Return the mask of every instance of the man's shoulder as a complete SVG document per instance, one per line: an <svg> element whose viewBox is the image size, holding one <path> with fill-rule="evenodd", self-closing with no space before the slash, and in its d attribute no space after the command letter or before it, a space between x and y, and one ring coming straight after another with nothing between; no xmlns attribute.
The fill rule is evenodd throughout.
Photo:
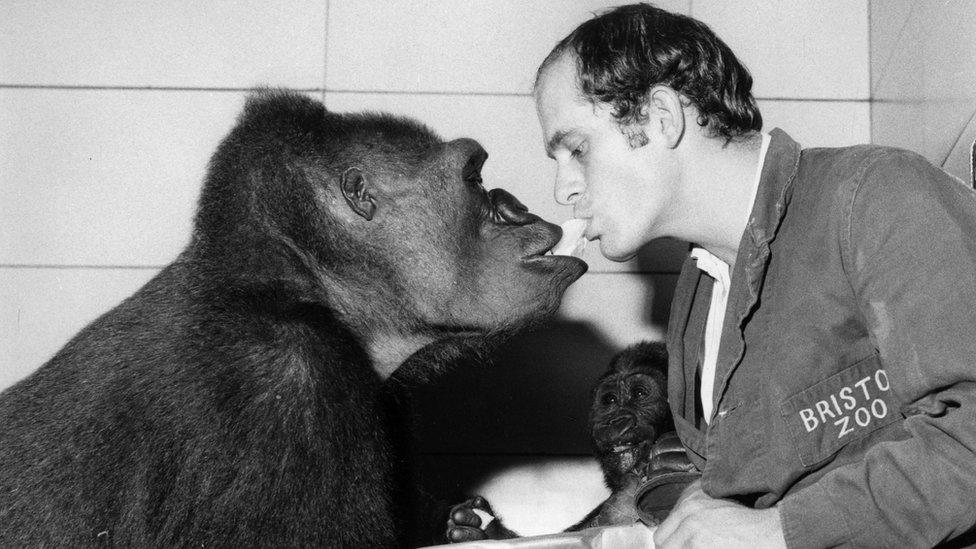
<svg viewBox="0 0 976 549"><path fill-rule="evenodd" d="M857 194L874 187L884 188L886 192L898 192L899 188L912 193L943 189L947 183L952 183L949 187L964 186L962 182L934 165L922 155L906 149L879 145L856 145L836 148L811 148L802 150L798 176L800 184L812 185L822 190L848 191Z"/></svg>
<svg viewBox="0 0 976 549"><path fill-rule="evenodd" d="M866 144L829 148L825 147L807 148L801 150L801 168L821 172L826 171L847 173L853 176L861 175L874 170L902 169L906 167L917 169L922 168L926 169L934 167L928 160L921 155L912 151L890 146Z"/></svg>

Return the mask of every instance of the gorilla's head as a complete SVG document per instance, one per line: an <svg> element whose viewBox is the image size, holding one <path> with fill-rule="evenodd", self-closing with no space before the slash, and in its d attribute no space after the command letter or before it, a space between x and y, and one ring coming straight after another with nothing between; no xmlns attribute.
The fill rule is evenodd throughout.
<svg viewBox="0 0 976 549"><path fill-rule="evenodd" d="M278 301L283 294L303 303L321 303L378 354L388 347L419 349L429 343L454 339L474 339L518 329L554 313L566 288L586 271L586 263L574 257L546 255L561 237L561 229L533 214L507 191L485 188L480 171L489 154L473 139L446 141L418 121L382 113L329 113L321 103L302 94L267 90L250 98L237 124L215 154L201 200L194 238L200 254L232 279L247 276L246 284L274 287Z"/></svg>
<svg viewBox="0 0 976 549"><path fill-rule="evenodd" d="M664 344L645 342L628 347L613 358L607 371L603 374L594 390L590 416L591 432L596 454L600 461L608 487L615 490L620 488L629 474L642 474L648 462L650 446L663 433L674 429L667 401L667 354Z"/></svg>

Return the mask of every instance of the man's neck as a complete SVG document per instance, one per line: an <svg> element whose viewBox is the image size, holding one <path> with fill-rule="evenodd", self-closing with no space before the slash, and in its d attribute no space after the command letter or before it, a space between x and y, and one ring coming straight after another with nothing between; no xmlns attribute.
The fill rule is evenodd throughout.
<svg viewBox="0 0 976 549"><path fill-rule="evenodd" d="M726 144L724 139L702 137L693 141L686 155L685 183L689 193L685 198L688 202L690 213L688 233L683 238L704 248L730 266L734 266L740 242L750 214L754 197L753 192L762 145L762 135L757 132L749 137Z"/></svg>

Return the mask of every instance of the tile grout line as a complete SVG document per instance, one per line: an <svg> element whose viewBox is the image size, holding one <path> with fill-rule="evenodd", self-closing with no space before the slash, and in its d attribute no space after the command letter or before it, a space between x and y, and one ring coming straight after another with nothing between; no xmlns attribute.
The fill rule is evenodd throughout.
<svg viewBox="0 0 976 549"><path fill-rule="evenodd" d="M262 87L217 87L213 88L168 86L121 86L57 85L35 84L0 84L0 89L61 90L100 91L139 91L212 92L247 92L264 88ZM326 87L315 87L313 88L287 88L301 92L320 92L324 94L401 95L466 96L497 97L513 97L528 98L532 97L532 93L510 92L443 91L419 90L382 90L360 89L330 89ZM861 103L871 103L871 98L828 98L808 97L756 96L756 101L787 102Z"/></svg>
<svg viewBox="0 0 976 549"><path fill-rule="evenodd" d="M969 116L966 122L959 133L953 141L947 152L942 160L939 164L940 167L944 167L953 153L961 143L963 137L976 120L976 112L973 112L973 114ZM965 145L967 150L970 148L971 144L967 143Z"/></svg>

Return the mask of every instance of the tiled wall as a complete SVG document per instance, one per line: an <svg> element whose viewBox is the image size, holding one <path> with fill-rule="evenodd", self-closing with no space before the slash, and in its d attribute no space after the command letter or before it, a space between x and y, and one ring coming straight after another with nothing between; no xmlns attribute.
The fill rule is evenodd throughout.
<svg viewBox="0 0 976 549"><path fill-rule="evenodd" d="M907 148L922 153L931 161L971 184L970 151L976 136L976 7L971 0L948 0L941 2L919 2L911 0L871 0L870 5L872 130L873 142Z"/></svg>
<svg viewBox="0 0 976 549"><path fill-rule="evenodd" d="M544 155L529 91L536 67L554 43L594 11L619 1L355 0L167 2L16 0L0 5L0 389L37 368L77 330L145 282L186 244L194 205L209 155L232 123L248 88L261 85L293 87L322 97L332 110L384 109L419 117L447 137L472 136L491 153L484 173L487 184L511 190L536 212L558 223L572 214L552 200L553 165ZM592 270L568 292L559 320L539 332L523 336L497 354L494 366L453 372L418 395L428 479L436 492L482 489L513 526L525 533L552 531L572 523L604 496L599 471L588 455L585 422L589 388L612 354L631 341L662 338L682 243L664 242L651 245L636 261L616 265L600 258L595 246L586 253ZM870 141L869 0L672 0L658 5L693 15L711 24L752 69L767 128L780 126L806 146Z"/></svg>

